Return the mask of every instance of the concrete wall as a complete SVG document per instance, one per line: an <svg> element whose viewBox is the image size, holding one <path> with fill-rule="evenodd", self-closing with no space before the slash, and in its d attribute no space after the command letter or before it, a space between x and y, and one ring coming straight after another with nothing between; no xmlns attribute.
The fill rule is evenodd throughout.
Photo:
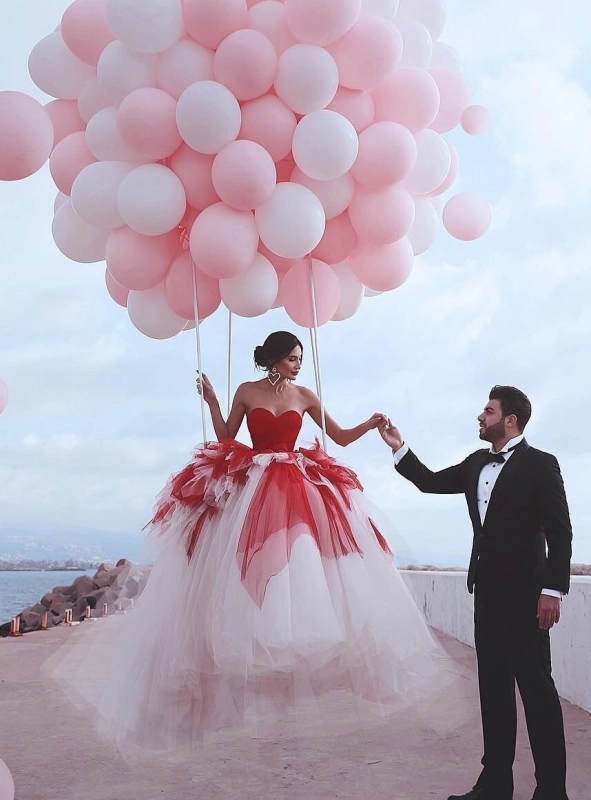
<svg viewBox="0 0 591 800"><path fill-rule="evenodd" d="M570 594L562 600L562 619L551 631L553 674L560 695L565 699L591 713L591 576L572 576ZM466 589L466 574L453 572L401 571L402 575L418 606L422 609L429 624L433 627L472 647L474 646L473 625L473 599Z"/></svg>

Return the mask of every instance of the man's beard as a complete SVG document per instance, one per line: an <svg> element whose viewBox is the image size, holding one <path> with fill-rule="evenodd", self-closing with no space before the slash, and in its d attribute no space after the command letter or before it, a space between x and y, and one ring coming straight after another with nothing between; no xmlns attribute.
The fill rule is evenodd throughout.
<svg viewBox="0 0 591 800"><path fill-rule="evenodd" d="M505 435L505 429L504 418L497 423L489 427L485 428L480 432L479 437L483 440L493 443L503 439Z"/></svg>

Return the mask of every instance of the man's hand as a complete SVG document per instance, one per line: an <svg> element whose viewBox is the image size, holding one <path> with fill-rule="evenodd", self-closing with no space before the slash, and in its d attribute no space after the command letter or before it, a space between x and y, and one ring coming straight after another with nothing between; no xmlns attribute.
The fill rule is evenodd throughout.
<svg viewBox="0 0 591 800"><path fill-rule="evenodd" d="M537 615L540 629L546 630L550 628L559 621L560 617L561 602L560 598L544 594L541 594L538 603L538 613Z"/></svg>
<svg viewBox="0 0 591 800"><path fill-rule="evenodd" d="M392 423L389 418L379 426L379 432L383 440L391 447L393 451L397 451L403 445L403 439L399 431Z"/></svg>

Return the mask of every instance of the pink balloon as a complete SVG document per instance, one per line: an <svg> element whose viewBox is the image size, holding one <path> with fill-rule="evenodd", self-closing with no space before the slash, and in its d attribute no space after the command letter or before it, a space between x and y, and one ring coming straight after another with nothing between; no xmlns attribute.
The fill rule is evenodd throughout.
<svg viewBox="0 0 591 800"><path fill-rule="evenodd" d="M246 270L252 262L257 251L259 237L254 217L250 211L240 211L220 202L205 209L198 217L192 228L190 236L190 249L197 266L205 273L214 278L230 278Z"/></svg>
<svg viewBox="0 0 591 800"><path fill-rule="evenodd" d="M186 28L194 40L203 45L215 50L227 36L235 31L247 27L248 17L248 10L246 0L183 0L183 9Z"/></svg>
<svg viewBox="0 0 591 800"><path fill-rule="evenodd" d="M396 242L386 245L366 245L356 248L349 261L354 274L369 288L380 292L395 289L405 282L411 273L414 260L414 255L408 239L404 238Z"/></svg>
<svg viewBox="0 0 591 800"><path fill-rule="evenodd" d="M54 146L67 136L73 133L85 130L86 125L79 113L76 100L54 100L45 105L45 109L50 118L53 125L54 133ZM3 113L3 119L8 119Z"/></svg>
<svg viewBox="0 0 591 800"><path fill-rule="evenodd" d="M149 155L142 153L126 144L119 131L117 124L117 111L112 105L101 110L90 119L86 129L86 138L89 149L98 160L124 161L130 163L145 163L151 160Z"/></svg>
<svg viewBox="0 0 591 800"><path fill-rule="evenodd" d="M259 253L257 253L253 262L246 271L233 278L219 280L219 285L222 299L229 311L244 317L252 317L260 315L268 311L273 305L277 297L279 284L278 276L271 262Z"/></svg>
<svg viewBox="0 0 591 800"><path fill-rule="evenodd" d="M108 45L102 53L97 66L97 74L100 85L113 104L119 105L128 94L137 89L156 86L157 55L151 54L146 54L134 52L128 49L120 41L116 40Z"/></svg>
<svg viewBox="0 0 591 800"><path fill-rule="evenodd" d="M323 181L313 179L303 173L297 166L291 173L290 181L307 187L316 195L322 204L327 220L338 216L346 210L353 197L355 183L351 174L347 173L336 179Z"/></svg>
<svg viewBox="0 0 591 800"><path fill-rule="evenodd" d="M491 219L491 210L486 200L478 195L466 192L454 196L446 204L443 211L443 223L448 232L455 238L464 241L471 241L479 238L485 234L490 227Z"/></svg>
<svg viewBox="0 0 591 800"><path fill-rule="evenodd" d="M299 261L299 259L290 259L279 256L268 249L262 242L259 242L258 252L268 260L269 260L274 267L277 273L286 273L293 265Z"/></svg>
<svg viewBox="0 0 591 800"><path fill-rule="evenodd" d="M238 102L230 90L221 83L214 81L200 81L188 87L179 98L177 108L177 125L183 139L192 149L205 154L216 154L226 145L237 138L241 127L241 110Z"/></svg>
<svg viewBox="0 0 591 800"><path fill-rule="evenodd" d="M434 79L427 71L420 68L409 67L398 69L372 91L376 112L376 121L383 121L387 120L400 123L408 128L411 132L415 133L429 126L436 117L439 107L440 99L438 86Z"/></svg>
<svg viewBox="0 0 591 800"><path fill-rule="evenodd" d="M0 377L0 414L3 413L7 406L9 398L9 391L7 386L4 380ZM4 777L4 784L6 785L7 781ZM0 783L0 790L4 788L2 786ZM3 763L4 762L0 762L0 768Z"/></svg>
<svg viewBox="0 0 591 800"><path fill-rule="evenodd" d="M84 122L88 123L95 114L111 105L111 102L103 90L101 85L97 77L92 77L84 86L79 96L77 103L78 111Z"/></svg>
<svg viewBox="0 0 591 800"><path fill-rule="evenodd" d="M324 236L313 252L314 257L328 264L333 265L345 260L352 253L358 242L358 237L351 223L348 213L346 212L337 217L327 221Z"/></svg>
<svg viewBox="0 0 591 800"><path fill-rule="evenodd" d="M373 123L375 115L375 109L374 102L371 96L368 92L353 90L340 86L334 98L326 108L338 113L345 117L351 122L358 134Z"/></svg>
<svg viewBox="0 0 591 800"><path fill-rule="evenodd" d="M276 185L276 170L273 160L267 151L257 143L245 140L240 140L228 144L215 158L212 169L212 178L213 186L223 202L234 208L241 210L251 210L265 202L271 197Z"/></svg>
<svg viewBox="0 0 591 800"><path fill-rule="evenodd" d="M427 198L438 197L448 190L454 183L458 174L459 166L459 156L457 150L451 141L446 140L451 156L451 162L448 174L441 184L435 189L430 192L418 196Z"/></svg>
<svg viewBox="0 0 591 800"><path fill-rule="evenodd" d="M119 305L123 307L127 307L127 302L130 290L118 283L111 274L107 268L105 271L105 280L108 292L112 299Z"/></svg>
<svg viewBox="0 0 591 800"><path fill-rule="evenodd" d="M112 232L107 242L106 255L107 267L112 277L121 285L131 290L144 290L154 287L164 279L171 262L179 247L179 232L175 230L161 236L142 236L126 226Z"/></svg>
<svg viewBox="0 0 591 800"><path fill-rule="evenodd" d="M192 270L195 272L198 315L200 321L215 313L221 302L219 281L205 274L194 266L190 252L186 251L178 253L171 265L164 284L166 297L169 305L175 313L187 320L195 320Z"/></svg>
<svg viewBox="0 0 591 800"><path fill-rule="evenodd" d="M255 212L256 222L261 240L269 249L285 258L302 258L313 250L318 244L323 236L326 220L323 208L315 194L306 187L293 183L278 183L270 200L257 208Z"/></svg>
<svg viewBox="0 0 591 800"><path fill-rule="evenodd" d="M352 28L329 49L338 66L340 84L351 89L368 90L376 86L395 69L402 55L403 46L402 37L394 24L386 20L370 17L365 17L358 20Z"/></svg>
<svg viewBox="0 0 591 800"><path fill-rule="evenodd" d="M464 75L460 71L449 69L433 69L430 73L437 83L440 95L440 105L439 110L430 127L440 133L445 133L453 129L460 123L463 111L470 105L472 97L471 89Z"/></svg>
<svg viewBox="0 0 591 800"><path fill-rule="evenodd" d="M446 139L435 131L431 129L426 129L419 132L416 137L418 156L415 166L405 181L406 188L414 195L427 195L440 187L450 172L452 161L451 151Z"/></svg>
<svg viewBox="0 0 591 800"><path fill-rule="evenodd" d="M293 35L301 42L319 45L327 45L344 35L355 24L361 9L361 0L323 0L321 4L316 0L285 0L285 7L288 26Z"/></svg>
<svg viewBox="0 0 591 800"><path fill-rule="evenodd" d="M54 31L39 41L34 47L30 54L28 63L30 76L39 89L53 97L63 99L76 100L85 83L95 74L93 67L79 59L67 48L60 31Z"/></svg>
<svg viewBox="0 0 591 800"><path fill-rule="evenodd" d="M176 124L176 110L177 104L174 98L162 90L153 88L143 88L130 93L122 102L117 111L117 127L125 143L136 150L149 156L154 160L160 160L173 154L182 145L182 139Z"/></svg>
<svg viewBox="0 0 591 800"><path fill-rule="evenodd" d="M14 781L10 772L5 762L0 759L0 797L4 800L14 800L15 787L14 786Z"/></svg>
<svg viewBox="0 0 591 800"><path fill-rule="evenodd" d="M51 118L46 109L34 99L18 92L0 92L0 118L2 122L0 128L0 180L19 180L29 176L40 169L50 155L54 142L54 131Z"/></svg>
<svg viewBox="0 0 591 800"><path fill-rule="evenodd" d="M239 138L250 140L259 144L269 152L274 161L280 161L290 153L293 136L297 123L295 114L284 102L274 95L267 95L242 104L242 120Z"/></svg>
<svg viewBox="0 0 591 800"><path fill-rule="evenodd" d="M341 321L349 318L354 315L360 306L364 296L364 287L352 271L347 260L333 266L334 271L340 284L341 296L338 308L332 318L333 321Z"/></svg>
<svg viewBox="0 0 591 800"><path fill-rule="evenodd" d="M214 71L215 79L227 87L239 101L251 100L265 94L273 84L277 69L277 54L271 42L261 32L246 29L234 32L224 39L217 49L214 60Z"/></svg>
<svg viewBox="0 0 591 800"><path fill-rule="evenodd" d="M81 60L91 65L96 65L100 56L104 49L115 37L107 22L105 12L106 0L76 0L66 9L61 22L61 33L67 47Z"/></svg>
<svg viewBox="0 0 591 800"><path fill-rule="evenodd" d="M352 202L349 208L351 223L359 238L363 242L378 245L383 245L398 241L407 234L413 224L415 213L415 207L412 197L408 191L401 187L395 186L384 187L386 188L374 189L362 187L357 188Z"/></svg>
<svg viewBox="0 0 591 800"><path fill-rule="evenodd" d="M406 177L414 167L417 157L417 146L414 138L405 126L392 122L379 122L365 129L359 136L359 153L356 161L351 170L353 177L364 186L376 188L398 183Z"/></svg>
<svg viewBox="0 0 591 800"><path fill-rule="evenodd" d="M158 56L156 71L158 83L161 88L177 100L186 88L197 81L214 79L214 52L190 39L183 39Z"/></svg>
<svg viewBox="0 0 591 800"><path fill-rule="evenodd" d="M84 221L74 212L70 199L59 207L55 214L52 227L53 238L58 248L67 258L80 263L92 263L102 261L105 257L107 240L110 232L92 225Z"/></svg>
<svg viewBox="0 0 591 800"><path fill-rule="evenodd" d="M183 185L174 172L163 165L151 163L139 166L132 170L122 181L118 193L118 206L121 217L126 224L138 233L149 236L156 236L164 234L178 226L186 211L186 197Z"/></svg>
<svg viewBox="0 0 591 800"><path fill-rule="evenodd" d="M274 86L276 94L295 112L303 115L325 108L333 99L337 91L339 78L337 65L332 56L325 49L313 45L299 44L285 50L279 58L277 73Z"/></svg>
<svg viewBox="0 0 591 800"><path fill-rule="evenodd" d="M86 142L85 132L77 132L66 137L54 148L50 158L50 170L54 181L59 190L66 195L70 195L74 180L85 167L96 161L89 149Z"/></svg>
<svg viewBox="0 0 591 800"><path fill-rule="evenodd" d="M170 168L177 174L185 189L188 205L200 211L215 203L219 202L219 198L213 186L211 174L214 156L197 153L187 145L183 145L170 159Z"/></svg>
<svg viewBox="0 0 591 800"><path fill-rule="evenodd" d="M276 163L277 177L277 184L290 182L291 176L296 166L292 158L289 157Z"/></svg>
<svg viewBox="0 0 591 800"><path fill-rule="evenodd" d="M311 285L313 280L317 319L318 326L326 324L333 316L337 310L340 299L340 283L331 267L319 260L313 258L311 267L307 257L293 266L285 275L281 284L281 294L286 312L297 325L310 328L314 326L314 320Z"/></svg>
<svg viewBox="0 0 591 800"><path fill-rule="evenodd" d="M271 42L279 55L289 47L297 44L297 40L289 30L283 3L278 0L263 0L251 6L248 13L248 27L264 34Z"/></svg>
<svg viewBox="0 0 591 800"><path fill-rule="evenodd" d="M490 123L490 115L486 108L478 105L474 105L466 108L462 114L461 121L462 127L466 133L476 136L484 134L489 129Z"/></svg>
<svg viewBox="0 0 591 800"><path fill-rule="evenodd" d="M185 329L186 320L175 313L167 302L163 283L145 291L131 291L128 297L127 308L129 317L133 325L142 333L150 338L159 339L171 338Z"/></svg>

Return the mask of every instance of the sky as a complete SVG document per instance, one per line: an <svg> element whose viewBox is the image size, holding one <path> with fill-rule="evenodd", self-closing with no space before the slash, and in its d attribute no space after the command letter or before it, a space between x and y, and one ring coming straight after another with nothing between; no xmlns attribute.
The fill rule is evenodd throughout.
<svg viewBox="0 0 591 800"><path fill-rule="evenodd" d="M387 413L422 460L435 470L456 463L480 445L476 419L494 383L513 384L528 393L535 411L526 432L529 443L556 454L562 467L574 526L574 561L591 563L591 444L587 436L591 381L588 352L591 341L591 54L588 47L591 7L585 1L513 0L448 0L448 22L441 39L460 52L476 102L489 108L494 123L485 137L451 134L460 154L460 177L451 191L474 191L487 197L494 212L490 232L478 242L460 243L441 230L433 247L417 260L412 276L400 289L367 299L353 318L321 327L319 334L324 398L329 411L343 427L356 425L376 411ZM10 387L10 404L0 419L0 527L50 524L137 532L150 516L154 498L170 473L183 466L202 437L199 405L195 391L195 337L191 331L161 343L142 336L105 291L104 264L75 264L61 255L50 236L55 188L47 166L26 181L0 184L0 375ZM390 451L374 431L345 450L329 443L329 452L356 470L369 495L384 511L421 564L427 558L443 565L465 565L469 556L471 532L463 498L424 496L393 471ZM68 3L61 0L27 0L14 5L0 32L0 89L21 90L47 102L28 77L27 60L33 45L56 27ZM233 318L232 385L256 378L251 352L272 330L291 329L308 345L309 335L277 310L255 319ZM225 403L228 315L221 309L201 326L204 367ZM313 387L314 375L307 347L300 381ZM301 439L311 441L318 431L307 421Z"/></svg>

